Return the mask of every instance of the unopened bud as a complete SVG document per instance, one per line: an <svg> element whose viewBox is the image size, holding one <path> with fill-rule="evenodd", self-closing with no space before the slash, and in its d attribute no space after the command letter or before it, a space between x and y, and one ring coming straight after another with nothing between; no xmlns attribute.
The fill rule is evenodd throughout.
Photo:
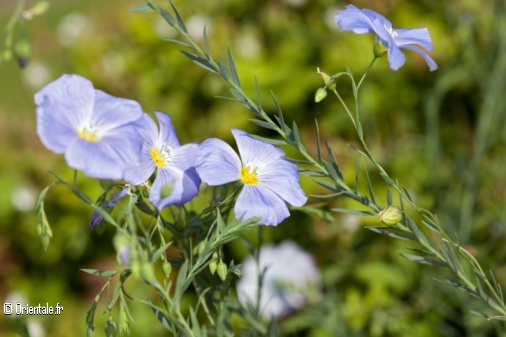
<svg viewBox="0 0 506 337"><path fill-rule="evenodd" d="M39 236L40 241L42 248L46 251L48 250L50 243L51 237L47 234L43 234Z"/></svg>
<svg viewBox="0 0 506 337"><path fill-rule="evenodd" d="M317 103L321 101L326 98L327 94L327 92L325 88L323 87L320 88L319 87L315 94L315 102Z"/></svg>
<svg viewBox="0 0 506 337"><path fill-rule="evenodd" d="M379 214L379 218L380 222L384 224L389 226L393 226L395 225L401 220L402 216L402 211L397 207L393 206L389 206L389 207L382 210Z"/></svg>
<svg viewBox="0 0 506 337"><path fill-rule="evenodd" d="M150 265L147 261L143 263L142 262L141 271L141 275L143 279L147 281L151 281L154 277L153 268L151 264Z"/></svg>
<svg viewBox="0 0 506 337"><path fill-rule="evenodd" d="M162 270L165 276L168 277L170 276L171 270L171 264L167 261L165 260L162 264Z"/></svg>
<svg viewBox="0 0 506 337"><path fill-rule="evenodd" d="M117 332L117 325L115 321L110 318L106 321L104 328L105 333L106 337L115 337Z"/></svg>
<svg viewBox="0 0 506 337"><path fill-rule="evenodd" d="M321 75L323 80L324 80L325 86L327 88L328 88L333 91L336 89L336 84L334 79L329 75L323 72L322 73L318 67L317 69L317 73Z"/></svg>
<svg viewBox="0 0 506 337"><path fill-rule="evenodd" d="M198 253L200 256L203 252L206 246L208 241L206 240L208 239L205 239L199 244L198 249Z"/></svg>
<svg viewBox="0 0 506 337"><path fill-rule="evenodd" d="M29 40L26 38L22 38L18 40L17 40L14 47L14 52L18 61L20 68L24 68L26 65L31 53L31 48Z"/></svg>
<svg viewBox="0 0 506 337"><path fill-rule="evenodd" d="M92 326L88 326L86 333L86 337L94 337L95 335L95 328Z"/></svg>
<svg viewBox="0 0 506 337"><path fill-rule="evenodd" d="M212 260L209 265L209 269L212 275L214 275L217 269L217 264L216 260Z"/></svg>
<svg viewBox="0 0 506 337"><path fill-rule="evenodd" d="M220 261L217 266L217 273L221 280L223 281L226 279L227 273L227 268L226 264L222 261L220 259Z"/></svg>

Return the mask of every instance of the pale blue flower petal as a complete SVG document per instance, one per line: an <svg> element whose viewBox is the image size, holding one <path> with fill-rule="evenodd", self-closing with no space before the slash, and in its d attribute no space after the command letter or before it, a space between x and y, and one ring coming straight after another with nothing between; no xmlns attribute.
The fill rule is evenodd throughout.
<svg viewBox="0 0 506 337"><path fill-rule="evenodd" d="M191 200L198 195L201 181L194 166L198 152L198 144L185 144L174 151L174 156L170 161L170 165L158 169L156 177L150 192L150 202L159 210L171 205L178 205L183 204ZM166 197L162 199L162 191L168 184L171 188L171 193Z"/></svg>
<svg viewBox="0 0 506 337"><path fill-rule="evenodd" d="M133 125L143 141L139 164L138 166L130 165L125 172L123 179L128 183L135 185L141 184L147 181L156 169L156 165L153 160L150 152L153 147L158 141L158 129L153 119L147 114L145 112L141 118L133 123Z"/></svg>
<svg viewBox="0 0 506 337"><path fill-rule="evenodd" d="M245 184L236 202L234 212L236 218L249 219L255 217L259 217L260 219L259 223L266 225L277 225L289 216L289 212L285 202L283 199L269 189L256 185L251 185Z"/></svg>
<svg viewBox="0 0 506 337"><path fill-rule="evenodd" d="M37 119L37 132L43 144L49 149L56 153L63 153L71 141L76 135L76 131L83 121L87 120L93 111L93 107L95 96L95 91L90 81L78 75L64 75L56 80L48 84L40 90L34 96L35 102L38 106L36 111Z"/></svg>
<svg viewBox="0 0 506 337"><path fill-rule="evenodd" d="M298 174L298 170L296 165L284 159L281 159L263 169L262 176L258 178L262 181L259 184L262 188L271 190L272 192L276 194L287 202L294 206L299 207L303 206L307 202L307 198L300 186Z"/></svg>
<svg viewBox="0 0 506 337"><path fill-rule="evenodd" d="M353 5L348 5L345 10L339 11L335 16L335 20L338 25L343 32L352 31L358 34L362 34L372 32L373 23L370 17L366 15L363 11Z"/></svg>
<svg viewBox="0 0 506 337"><path fill-rule="evenodd" d="M144 114L141 107L136 101L112 96L100 90L95 90L95 101L93 113L91 117L91 122L95 125L99 125L101 132L107 132L107 131L132 122L140 118Z"/></svg>
<svg viewBox="0 0 506 337"><path fill-rule="evenodd" d="M218 139L213 138L205 141L199 145L199 152L197 160L196 170L203 181L212 186L222 185L230 182L239 180L240 178L241 162L238 156L228 144Z"/></svg>
<svg viewBox="0 0 506 337"><path fill-rule="evenodd" d="M389 49L388 50L388 61L391 69L393 70L397 70L404 64L406 59L405 56L400 49L395 45L391 45Z"/></svg>
<svg viewBox="0 0 506 337"><path fill-rule="evenodd" d="M130 138L106 137L97 142L89 142L77 136L69 145L65 153L65 157L69 166L82 171L87 175L94 178L103 179L121 179L126 168L131 165L135 166L139 165L139 155L142 144L136 141L135 132L132 128L126 126L121 128L127 134L131 134Z"/></svg>
<svg viewBox="0 0 506 337"><path fill-rule="evenodd" d="M410 45L406 45L401 48L412 50L420 54L424 58L428 65L430 69L430 71L433 71L437 69L438 67L435 61L422 49L416 46Z"/></svg>
<svg viewBox="0 0 506 337"><path fill-rule="evenodd" d="M252 138L245 132L241 130L232 128L232 132L236 141L243 165L247 166L252 165L256 167L268 167L272 163L284 157L285 153L280 149L270 144L264 143Z"/></svg>
<svg viewBox="0 0 506 337"><path fill-rule="evenodd" d="M171 117L167 114L160 111L155 111L158 121L160 125L159 142L164 143L168 145L174 149L180 147L180 144L178 139L173 125L172 126Z"/></svg>
<svg viewBox="0 0 506 337"><path fill-rule="evenodd" d="M429 51L433 51L433 45L427 28L419 28L415 29L394 29L394 32L397 34L395 38L395 42L398 47L402 48L406 45L411 45L415 44L421 46Z"/></svg>

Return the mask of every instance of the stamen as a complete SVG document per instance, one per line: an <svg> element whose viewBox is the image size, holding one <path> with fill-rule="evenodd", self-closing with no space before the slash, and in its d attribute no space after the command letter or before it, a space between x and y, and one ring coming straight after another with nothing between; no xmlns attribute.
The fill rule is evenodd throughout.
<svg viewBox="0 0 506 337"><path fill-rule="evenodd" d="M392 38L394 38L398 36L398 33L394 31L393 32L393 27L389 27L385 24L384 23L384 28L385 28Z"/></svg>
<svg viewBox="0 0 506 337"><path fill-rule="evenodd" d="M79 137L87 141L94 142L95 142L98 140L97 129L92 127L93 126L85 126L79 131L78 132Z"/></svg>
<svg viewBox="0 0 506 337"><path fill-rule="evenodd" d="M150 154L155 164L159 167L163 167L168 165L169 161L172 157L172 150L169 146L164 144L158 148L153 148L150 152Z"/></svg>
<svg viewBox="0 0 506 337"><path fill-rule="evenodd" d="M244 183L248 184L252 184L254 185L258 183L258 180L256 170L250 167L245 167L243 166L240 173L240 178Z"/></svg>

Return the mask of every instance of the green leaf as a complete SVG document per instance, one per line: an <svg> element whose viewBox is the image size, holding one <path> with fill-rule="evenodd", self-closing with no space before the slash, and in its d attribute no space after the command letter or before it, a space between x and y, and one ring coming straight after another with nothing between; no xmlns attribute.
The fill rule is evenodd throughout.
<svg viewBox="0 0 506 337"><path fill-rule="evenodd" d="M80 270L89 274L107 277L110 277L115 275L119 272L118 271L110 270L105 270L87 269L80 269Z"/></svg>
<svg viewBox="0 0 506 337"><path fill-rule="evenodd" d="M334 154L327 141L325 139L325 142L329 156L331 160L332 166L334 169L334 170L339 178L339 180L344 181L343 175L342 174L337 163L337 161Z"/></svg>
<svg viewBox="0 0 506 337"><path fill-rule="evenodd" d="M150 260L151 264L154 264L162 255L169 247L172 243L173 242L168 242L170 243L167 243L158 248L152 255Z"/></svg>
<svg viewBox="0 0 506 337"><path fill-rule="evenodd" d="M277 126L267 122L261 120L255 119L250 119L250 121L259 126L264 128L272 130L276 130Z"/></svg>
<svg viewBox="0 0 506 337"><path fill-rule="evenodd" d="M207 35L206 27L204 26L203 34L203 38L205 46L207 59L210 60L211 60L211 52L208 40Z"/></svg>
<svg viewBox="0 0 506 337"><path fill-rule="evenodd" d="M225 80L228 81L230 80L230 74L227 67L223 62L219 61L217 62L219 69L220 73Z"/></svg>
<svg viewBox="0 0 506 337"><path fill-rule="evenodd" d="M142 4L137 6L130 8L130 10L129 11L133 13L143 13L153 11L153 8L148 4Z"/></svg>
<svg viewBox="0 0 506 337"><path fill-rule="evenodd" d="M315 119L316 130L317 140L317 149L318 161L321 165L322 162L321 151L320 139L320 135L319 126L317 120Z"/></svg>
<svg viewBox="0 0 506 337"><path fill-rule="evenodd" d="M312 162L308 161L295 159L286 157L284 159L295 164L300 165L307 165L311 166L313 165Z"/></svg>
<svg viewBox="0 0 506 337"><path fill-rule="evenodd" d="M315 180L315 182L331 191L338 193L340 193L344 191L343 188L335 184L324 181L319 180Z"/></svg>
<svg viewBox="0 0 506 337"><path fill-rule="evenodd" d="M436 266L440 266L444 267L446 265L445 264L439 261L422 256L418 255L408 254L404 253L400 253L401 256L411 261L416 262L422 264L424 264Z"/></svg>
<svg viewBox="0 0 506 337"><path fill-rule="evenodd" d="M301 174L307 176L316 177L320 177L322 178L327 176L323 173L319 171L309 170L301 168L299 168L298 171Z"/></svg>
<svg viewBox="0 0 506 337"><path fill-rule="evenodd" d="M35 207L35 209L39 209L47 194L50 188L55 185L55 183L51 183L42 190L38 197Z"/></svg>
<svg viewBox="0 0 506 337"><path fill-rule="evenodd" d="M365 216L370 216L377 215L377 213L375 212L367 211L355 210L339 208L332 208L331 210L336 212L348 214L352 215Z"/></svg>
<svg viewBox="0 0 506 337"><path fill-rule="evenodd" d="M264 110L263 109L262 106L261 95L259 86L258 81L256 77L256 75L254 79L255 81L255 86L257 94L257 103L259 107L260 111Z"/></svg>
<svg viewBox="0 0 506 337"><path fill-rule="evenodd" d="M415 239L414 237L406 234L403 234L392 231L392 227L378 226L366 226L365 228L377 233L380 234L394 238L399 239L411 241L414 241Z"/></svg>
<svg viewBox="0 0 506 337"><path fill-rule="evenodd" d="M250 134L250 137L265 143L274 145L279 146L289 145L288 143L282 140L272 139Z"/></svg>
<svg viewBox="0 0 506 337"><path fill-rule="evenodd" d="M380 175L386 184L390 186L395 186L395 184L393 180L384 172L380 170L380 172L379 170Z"/></svg>
<svg viewBox="0 0 506 337"><path fill-rule="evenodd" d="M420 230L414 221L404 213L404 219L405 223L408 227L413 233L419 242L423 244L428 244L428 240L426 238Z"/></svg>
<svg viewBox="0 0 506 337"><path fill-rule="evenodd" d="M167 330L172 331L172 330L169 319L166 317L161 308L160 308L155 305L148 299L148 305L150 306L154 313L157 318Z"/></svg>
<svg viewBox="0 0 506 337"><path fill-rule="evenodd" d="M442 232L430 221L422 220L421 222L428 228L433 231L439 234L440 233Z"/></svg>
<svg viewBox="0 0 506 337"><path fill-rule="evenodd" d="M392 205L392 195L390 189L387 189L387 205L390 206Z"/></svg>
<svg viewBox="0 0 506 337"><path fill-rule="evenodd" d="M279 104L274 94L275 93L271 93L277 110L278 115L278 119L279 125L282 131L286 133L287 133L287 127L284 121L284 118Z"/></svg>
<svg viewBox="0 0 506 337"><path fill-rule="evenodd" d="M176 39L170 38L162 38L162 40L173 43L189 48L193 50L195 50L191 45L187 43Z"/></svg>
<svg viewBox="0 0 506 337"><path fill-rule="evenodd" d="M169 0L170 3L176 16L178 22L178 26L186 33L188 32L183 20L179 12L173 3L172 0ZM176 24L174 23L175 24L170 24L173 26ZM172 15L171 16L172 18Z"/></svg>
<svg viewBox="0 0 506 337"><path fill-rule="evenodd" d="M181 50L182 53L195 63L204 68L214 73L219 74L218 70L207 60L194 54L188 52L183 50Z"/></svg>
<svg viewBox="0 0 506 337"><path fill-rule="evenodd" d="M231 53L230 48L227 48L227 52L229 65L232 76L232 79L235 84L240 88L241 86L240 82L233 58Z"/></svg>
<svg viewBox="0 0 506 337"><path fill-rule="evenodd" d="M176 308L179 308L179 303L183 294L187 287L185 285L187 277L188 267L188 261L185 261L179 270L175 287L173 301Z"/></svg>
<svg viewBox="0 0 506 337"><path fill-rule="evenodd" d="M293 127L292 125L293 130L294 138L296 146L296 147L299 151L302 149L304 149L304 147L301 143L300 137L297 125L294 120L293 122Z"/></svg>
<svg viewBox="0 0 506 337"><path fill-rule="evenodd" d="M370 197L371 200L373 204L377 203L375 201L374 192L372 187L372 183L371 183L369 175L368 170L365 163L363 162L362 162L366 175L368 186Z"/></svg>

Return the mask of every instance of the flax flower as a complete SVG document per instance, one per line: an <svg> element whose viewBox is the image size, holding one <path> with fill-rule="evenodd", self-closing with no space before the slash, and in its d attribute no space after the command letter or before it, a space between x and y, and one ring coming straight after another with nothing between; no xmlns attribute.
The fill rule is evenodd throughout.
<svg viewBox="0 0 506 337"><path fill-rule="evenodd" d="M405 56L400 49L406 49L414 51L422 55L432 72L437 69L437 65L433 59L428 55L426 51L418 46L422 47L429 51L432 51L433 45L427 28L407 29L394 29L390 21L381 15L371 10L365 9L361 10L353 5L348 5L345 10L339 11L335 16L336 22L342 31L346 32L351 30L358 34L362 34L372 32L376 35L377 41L380 45L380 48L375 47L375 55L379 57L387 50L388 54L388 61L391 69L396 70L400 68L405 62Z"/></svg>
<svg viewBox="0 0 506 337"><path fill-rule="evenodd" d="M75 169L83 171L88 176L101 179L121 179L126 168L131 165L137 165L142 142L131 123L141 117L143 112L139 104L135 101L115 97L94 88L90 81L78 75L64 75L48 84L35 94L37 125L37 132L43 144L49 149L56 153L65 153L65 157L69 166Z"/></svg>
<svg viewBox="0 0 506 337"><path fill-rule="evenodd" d="M155 111L160 127L159 132L155 123L149 115L145 114L135 123L143 139L140 165L132 168L127 171L124 178L125 181L134 185L138 185L147 181L156 169L156 177L150 191L149 200L159 210L171 205L183 204L191 200L198 194L201 181L195 169L195 163L197 156L198 144L191 143L181 146L176 135L170 116L160 111Z"/></svg>
<svg viewBox="0 0 506 337"><path fill-rule="evenodd" d="M229 145L218 139L208 139L199 146L199 155L197 163L197 171L203 181L212 186L222 185L231 182L240 180L245 184L235 204L235 217L247 219L254 217L260 217L260 223L267 225L277 225L290 215L285 201L296 207L304 205L307 199L299 184L299 179L296 165L284 159L284 152L275 146L261 142L252 138L243 131L236 129L231 129L238 146L241 159Z"/></svg>
<svg viewBox="0 0 506 337"><path fill-rule="evenodd" d="M294 310L302 308L305 304L320 297L321 275L320 271L316 265L313 256L303 250L293 241L287 240L277 245L269 244L262 245L259 252L259 260L258 265L253 257L249 256L243 261L242 268L243 274L237 283L237 292L239 301L244 305L256 305L258 293L258 283L259 273L265 271L263 278L259 308L264 317L282 317Z"/></svg>

